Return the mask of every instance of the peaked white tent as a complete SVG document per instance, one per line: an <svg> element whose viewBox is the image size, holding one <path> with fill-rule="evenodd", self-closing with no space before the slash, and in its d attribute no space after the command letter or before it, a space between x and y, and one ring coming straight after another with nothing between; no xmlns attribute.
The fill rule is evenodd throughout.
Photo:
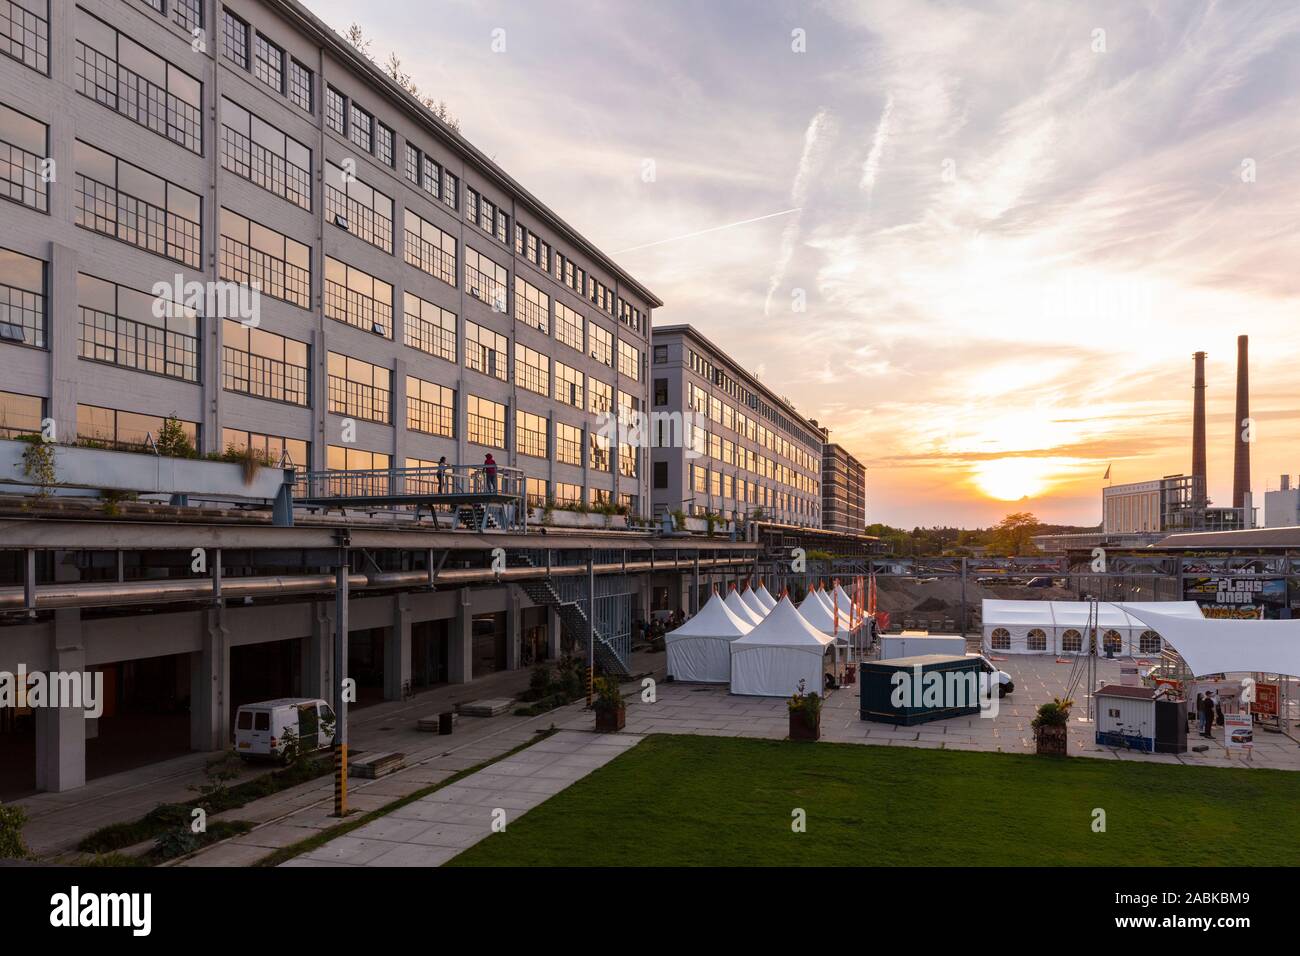
<svg viewBox="0 0 1300 956"><path fill-rule="evenodd" d="M728 683L731 664L729 645L732 641L750 632L752 625L736 616L718 593L714 592L710 599L699 612L681 626L665 635L668 674L678 681L709 683Z"/></svg>
<svg viewBox="0 0 1300 956"><path fill-rule="evenodd" d="M777 599L770 594L761 581L758 589L754 592L757 598L766 606L768 611L775 607L777 603Z"/></svg>
<svg viewBox="0 0 1300 956"><path fill-rule="evenodd" d="M838 634L835 627L835 617L832 611L809 595L798 607L799 613L814 627L823 634L835 637L842 643L846 642L848 634L847 622L841 614Z"/></svg>
<svg viewBox="0 0 1300 956"><path fill-rule="evenodd" d="M1300 620L1251 620L1194 618L1186 614L1169 614L1150 610L1159 604L1125 604L1118 607L1164 637L1182 657L1194 675L1202 676L1219 673L1240 672L1256 672L1300 676Z"/></svg>
<svg viewBox="0 0 1300 956"><path fill-rule="evenodd" d="M737 591L730 589L725 599L726 606L739 618L747 623L752 627L761 623L763 617L747 605L741 598Z"/></svg>
<svg viewBox="0 0 1300 956"><path fill-rule="evenodd" d="M842 586L837 583L833 589L834 593L838 598L838 606L842 613L850 613L853 609L858 607L855 601L849 595Z"/></svg>
<svg viewBox="0 0 1300 956"><path fill-rule="evenodd" d="M824 590L820 587L818 587L809 593L809 596L815 597L819 602L829 610L831 607L831 603Z"/></svg>
<svg viewBox="0 0 1300 956"><path fill-rule="evenodd" d="M743 592L739 592L740 599L752 610L762 618L766 616L770 609L760 600L752 589L746 588Z"/></svg>
<svg viewBox="0 0 1300 956"><path fill-rule="evenodd" d="M762 623L730 644L731 662L731 693L741 695L788 697L796 692L802 679L805 692L823 693L823 676L826 671L827 657L833 649L832 638L813 627L799 612L788 597L783 597Z"/></svg>

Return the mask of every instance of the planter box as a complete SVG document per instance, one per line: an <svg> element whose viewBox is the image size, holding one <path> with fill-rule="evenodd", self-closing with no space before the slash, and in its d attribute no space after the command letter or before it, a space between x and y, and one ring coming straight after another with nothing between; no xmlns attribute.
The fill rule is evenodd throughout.
<svg viewBox="0 0 1300 956"><path fill-rule="evenodd" d="M821 712L819 711L813 724L809 724L803 711L792 711L788 711L789 721L789 739L793 741L805 741L814 742L820 740L820 726Z"/></svg>
<svg viewBox="0 0 1300 956"><path fill-rule="evenodd" d="M596 732L609 733L620 731L625 728L626 704L621 704L616 708L609 708L595 707Z"/></svg>
<svg viewBox="0 0 1300 956"><path fill-rule="evenodd" d="M1068 726L1044 726L1034 729L1037 754L1064 757L1068 755Z"/></svg>
<svg viewBox="0 0 1300 956"><path fill-rule="evenodd" d="M627 529L627 517L623 515L607 515L596 513L585 513L568 511L557 509L552 510L549 519L546 519L544 509L532 508L529 515L529 524L546 525L559 528Z"/></svg>

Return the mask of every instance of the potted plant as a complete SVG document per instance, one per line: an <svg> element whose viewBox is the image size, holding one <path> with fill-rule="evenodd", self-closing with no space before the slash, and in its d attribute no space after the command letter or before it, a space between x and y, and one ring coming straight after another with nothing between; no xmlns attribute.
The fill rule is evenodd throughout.
<svg viewBox="0 0 1300 956"><path fill-rule="evenodd" d="M596 731L603 733L617 732L625 728L626 706L617 680L609 677L595 679L593 686L596 695L593 705L596 717Z"/></svg>
<svg viewBox="0 0 1300 956"><path fill-rule="evenodd" d="M801 679L796 692L788 701L789 725L789 739L801 741L816 741L820 739L820 715L824 699L817 692L805 693L806 681Z"/></svg>
<svg viewBox="0 0 1300 956"><path fill-rule="evenodd" d="M1040 705L1031 725L1034 731L1036 743L1036 752L1040 755L1067 756L1068 725L1073 699L1056 698L1052 701Z"/></svg>

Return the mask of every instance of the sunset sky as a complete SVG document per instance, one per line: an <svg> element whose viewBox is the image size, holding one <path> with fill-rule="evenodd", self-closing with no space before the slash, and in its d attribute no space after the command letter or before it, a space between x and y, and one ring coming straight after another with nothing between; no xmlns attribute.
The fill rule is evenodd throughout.
<svg viewBox="0 0 1300 956"><path fill-rule="evenodd" d="M936 3L902 0L851 3L393 0L363 6L351 0L306 0L313 11L339 30L359 20L379 62L395 49L422 88L447 101L467 137L665 300L656 324L691 322L855 453L868 466L868 522L987 525L1012 510L1032 510L1046 522L1099 523L1101 476L1111 461L1116 484L1190 470L1192 352L1207 350L1210 496L1230 505L1235 337L1250 334L1255 495L1300 469L1300 10L1294 2ZM505 52L491 49L496 29L504 30ZM807 52L791 50L802 30Z"/></svg>

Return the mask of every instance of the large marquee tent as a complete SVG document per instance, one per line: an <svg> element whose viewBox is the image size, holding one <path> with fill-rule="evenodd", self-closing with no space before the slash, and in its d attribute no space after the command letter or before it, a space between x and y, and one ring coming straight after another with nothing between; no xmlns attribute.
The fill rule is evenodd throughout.
<svg viewBox="0 0 1300 956"><path fill-rule="evenodd" d="M736 616L727 605L723 598L715 591L703 608L680 627L665 635L668 674L678 681L708 683L728 683L731 672L730 642L752 631L752 625Z"/></svg>
<svg viewBox="0 0 1300 956"><path fill-rule="evenodd" d="M1030 653L1070 654L1085 653L1090 649L1087 637L1091 604L1084 602L985 599L982 603L982 643L986 651L1017 654ZM1156 655L1163 649L1165 636L1158 630L1122 608L1158 608L1161 615L1184 620L1203 619L1196 601L1172 601L1168 602L1142 602L1126 605L1103 602L1098 604L1097 634L1100 653L1108 649L1125 656Z"/></svg>
<svg viewBox="0 0 1300 956"><path fill-rule="evenodd" d="M731 662L731 693L741 695L788 697L796 693L802 680L805 693L823 693L824 675L827 671L827 658L833 653L834 639L811 626L786 595L759 625L730 644Z"/></svg>

